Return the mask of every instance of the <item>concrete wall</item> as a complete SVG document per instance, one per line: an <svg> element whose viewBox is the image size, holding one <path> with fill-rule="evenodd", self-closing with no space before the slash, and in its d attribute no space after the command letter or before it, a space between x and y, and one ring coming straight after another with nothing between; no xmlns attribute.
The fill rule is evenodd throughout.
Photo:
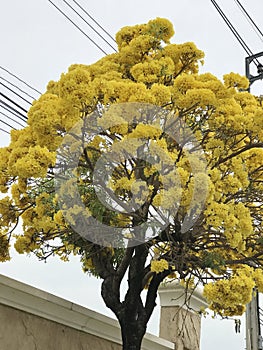
<svg viewBox="0 0 263 350"><path fill-rule="evenodd" d="M6 306L0 304L0 349L3 350L93 350L97 349L108 350L121 350L121 345L112 342L98 337L69 327L28 313L23 311Z"/></svg>
<svg viewBox="0 0 263 350"><path fill-rule="evenodd" d="M122 350L120 329L117 321L111 318L40 290L2 275L0 275L0 350ZM142 350L169 350L174 349L174 344L168 340L149 334L146 334L143 341Z"/></svg>
<svg viewBox="0 0 263 350"><path fill-rule="evenodd" d="M0 274L0 350L121 350L121 332L117 321L111 318L68 301L4 276ZM142 350L199 350L201 319L197 312L202 307L206 307L206 303L199 291L185 291L184 287L177 283L169 283L159 288L161 306L160 329L160 337L146 334L143 341Z"/></svg>

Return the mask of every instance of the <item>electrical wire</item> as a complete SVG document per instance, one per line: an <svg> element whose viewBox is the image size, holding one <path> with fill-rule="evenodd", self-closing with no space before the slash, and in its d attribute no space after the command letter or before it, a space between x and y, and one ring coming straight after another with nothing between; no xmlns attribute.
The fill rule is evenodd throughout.
<svg viewBox="0 0 263 350"><path fill-rule="evenodd" d="M5 68L1 66L0 65L0 69L1 69L6 72L10 75L17 79L17 80L21 82L31 89L38 93L38 94L42 94L41 92L33 87L29 84L27 83L16 75Z"/></svg>
<svg viewBox="0 0 263 350"><path fill-rule="evenodd" d="M116 41L112 35L101 26L87 11L75 0L72 1L89 17L103 32L116 43Z"/></svg>
<svg viewBox="0 0 263 350"><path fill-rule="evenodd" d="M103 51L103 54L107 55L106 51L105 51L91 38L78 26L75 22L71 19L56 5L50 0L48 0L59 12L73 24L76 28L92 42L102 53Z"/></svg>
<svg viewBox="0 0 263 350"><path fill-rule="evenodd" d="M98 36L105 42L116 52L118 51L110 44L108 40L103 37L86 19L85 21L85 18L80 14L79 13L76 9L69 4L66 0L61 0L69 7L84 21Z"/></svg>
<svg viewBox="0 0 263 350"><path fill-rule="evenodd" d="M26 117L21 114L20 115L16 114L14 109L12 109L12 107L7 104L4 105L2 104L1 103L4 103L0 100L0 104L0 108L4 109L4 110L13 115L17 118L24 122L25 122L28 120L24 118ZM17 112L19 113L18 110Z"/></svg>
<svg viewBox="0 0 263 350"><path fill-rule="evenodd" d="M25 117L21 115L15 113L20 113L14 109L10 109L13 108L9 106L9 109L7 104L5 107L5 105L1 105L2 101L0 99L0 108L4 109L7 112L11 114L22 121L22 122L26 123L26 119L24 119ZM4 112L0 112L2 115L3 113Z"/></svg>
<svg viewBox="0 0 263 350"><path fill-rule="evenodd" d="M25 91L19 87L15 84L12 83L8 80L0 76L0 79L4 81L21 92L31 98L33 99L31 100L35 100L35 96L34 98L33 96L29 94Z"/></svg>
<svg viewBox="0 0 263 350"><path fill-rule="evenodd" d="M26 119L24 119L25 117L21 115L16 114L16 113L20 113L14 109L11 108L13 107L6 105L2 105L1 103L3 103L0 99L0 108L1 108L8 112L9 113L13 114L15 116L19 119L24 122L26 122Z"/></svg>
<svg viewBox="0 0 263 350"><path fill-rule="evenodd" d="M1 128L0 127L0 131L2 131L10 135L10 132L7 131Z"/></svg>
<svg viewBox="0 0 263 350"><path fill-rule="evenodd" d="M248 21L251 25L253 29L262 42L263 42L263 33L252 18L246 10L239 0L234 0L235 2L239 7L241 11L245 16Z"/></svg>
<svg viewBox="0 0 263 350"><path fill-rule="evenodd" d="M216 2L215 0L211 0L212 3L220 15L227 25L238 41L243 48L250 57L251 55L252 57L253 53L242 38L236 30L230 21L219 6Z"/></svg>
<svg viewBox="0 0 263 350"><path fill-rule="evenodd" d="M8 126L12 129L17 130L16 128L15 128L11 125L4 121L0 119L0 122Z"/></svg>
<svg viewBox="0 0 263 350"><path fill-rule="evenodd" d="M16 120L12 118L6 114L2 112L0 112L0 114L11 120L16 123L23 127L24 127L26 126L22 124Z"/></svg>
<svg viewBox="0 0 263 350"><path fill-rule="evenodd" d="M83 34L101 51L106 55L108 54L91 38L72 20L56 5L50 0L47 0ZM27 117L4 101L0 99L0 107L12 114L24 122L27 120ZM94 32L116 52L117 52L115 48L108 41L74 8L65 0L62 1L75 12ZM106 34L116 43L115 39L84 9L77 1L73 0L76 5ZM0 70L1 69L24 84L31 89L40 94L42 93L33 87L17 76L4 67L0 66ZM27 103L31 105L32 103L15 91L8 86L1 82L0 81L0 85L7 89L13 93ZM20 105L4 94L0 92L0 96L4 97L9 103L10 102L27 114L27 110ZM6 79L0 76L0 78L4 81L14 87L34 100L35 98L31 95ZM23 127L21 123L2 112L0 114L11 120L16 123ZM0 120L3 123L12 128L12 126L2 120ZM1 130L9 134L6 130L0 129Z"/></svg>
<svg viewBox="0 0 263 350"><path fill-rule="evenodd" d="M0 91L0 96L4 97L4 98L13 104L20 109L26 113L27 113L27 110L26 109L22 107L17 103L7 96L1 92Z"/></svg>
<svg viewBox="0 0 263 350"><path fill-rule="evenodd" d="M233 25L216 2L215 0L211 0L212 4L214 5L216 9L227 25L238 41L243 48L246 52L248 56L253 56L253 53L242 38ZM261 64L257 58L254 58L252 62L254 63L256 67L261 66Z"/></svg>
<svg viewBox="0 0 263 350"><path fill-rule="evenodd" d="M32 105L32 103L16 92L12 89L10 88L6 85L1 82L0 81L0 85L4 86L4 87L13 93L21 99L27 103L31 105Z"/></svg>
<svg viewBox="0 0 263 350"><path fill-rule="evenodd" d="M0 107L1 107L7 111L12 113L13 112L17 113L19 115L16 115L18 118L24 121L27 121L27 117L25 116L20 112L11 106L9 105L5 102L1 100L0 101Z"/></svg>

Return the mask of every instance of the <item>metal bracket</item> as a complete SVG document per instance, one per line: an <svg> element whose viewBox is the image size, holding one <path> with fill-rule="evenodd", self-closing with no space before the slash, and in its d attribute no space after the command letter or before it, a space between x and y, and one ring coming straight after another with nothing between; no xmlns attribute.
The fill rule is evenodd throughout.
<svg viewBox="0 0 263 350"><path fill-rule="evenodd" d="M263 65L260 63L258 63L257 67L257 71L258 75L254 76L250 73L250 64L255 60L258 58L263 56L263 52L260 52L260 53L246 57L245 61L246 67L246 76L249 80L250 86L257 80L263 79ZM248 92L250 88L251 87L249 87Z"/></svg>

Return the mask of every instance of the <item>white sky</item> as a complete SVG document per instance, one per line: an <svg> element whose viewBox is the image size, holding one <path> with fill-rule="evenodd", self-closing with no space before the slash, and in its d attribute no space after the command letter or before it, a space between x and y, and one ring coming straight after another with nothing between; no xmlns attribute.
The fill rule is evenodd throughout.
<svg viewBox="0 0 263 350"><path fill-rule="evenodd" d="M49 80L57 80L62 72L66 71L68 66L73 63L80 63L89 64L101 58L103 54L46 0L20 0L6 1L2 0L0 16L1 50L0 64L41 91L45 92L45 87ZM154 0L135 0L131 1L119 0L79 0L80 4L85 7L90 14L112 34L116 33L122 26L146 22L156 17L166 17L173 22L176 33L172 41L178 43L189 41L194 41L198 47L206 53L205 64L202 68L202 72L209 71L220 78L226 73L233 71L244 75L245 57L247 56L212 5L210 0L168 0L164 1ZM46 264L39 262L34 258L30 258L15 255L11 262L0 264L0 273L4 274L111 316L111 311L106 309L100 296L99 286L100 282L83 274L76 258L70 263L64 263L56 259L52 259ZM203 321L201 350L218 350L224 348L235 350L244 349L244 324L242 320L242 334L235 334L233 321L210 320L210 318ZM233 0L217 0L219 4L236 27L254 54L263 51L263 44L244 18ZM263 31L263 5L262 0L242 0L242 4ZM148 328L152 332L157 334L159 312L158 307L153 315ZM102 46L108 53L112 52L84 23L82 29ZM62 0L53 0L57 5L61 6L69 16L80 24L79 19L63 5ZM263 84L261 80L253 85L252 93L263 94ZM6 145L9 137L0 131L0 146ZM14 83L18 82L0 70L0 75Z"/></svg>

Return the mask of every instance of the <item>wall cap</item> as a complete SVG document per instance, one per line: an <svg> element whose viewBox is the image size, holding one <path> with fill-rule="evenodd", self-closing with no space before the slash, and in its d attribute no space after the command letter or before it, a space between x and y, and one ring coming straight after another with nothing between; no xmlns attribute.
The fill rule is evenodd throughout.
<svg viewBox="0 0 263 350"><path fill-rule="evenodd" d="M197 287L194 291L190 290L186 291L185 287L177 281L166 281L159 287L158 292L159 294L161 307L173 307L171 306L181 307L190 311L198 312L202 308L207 308L208 306L206 299L202 296L202 289Z"/></svg>
<svg viewBox="0 0 263 350"><path fill-rule="evenodd" d="M0 274L0 304L14 308L58 323L110 341L121 345L121 334L118 322L114 319L76 304L34 287ZM166 340L147 333L144 338L142 346L142 350L163 350L174 349L174 344Z"/></svg>

